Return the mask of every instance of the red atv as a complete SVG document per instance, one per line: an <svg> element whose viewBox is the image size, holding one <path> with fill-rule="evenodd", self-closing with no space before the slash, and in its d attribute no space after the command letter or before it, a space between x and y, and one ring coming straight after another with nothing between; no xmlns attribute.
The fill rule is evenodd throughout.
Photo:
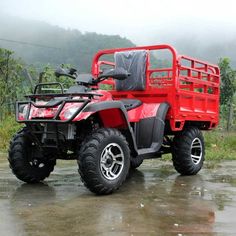
<svg viewBox="0 0 236 236"><path fill-rule="evenodd" d="M164 153L172 153L173 165L178 172L183 175L193 175L199 172L203 164L205 153L204 141L201 130L209 130L217 126L219 118L219 90L220 72L217 66L185 56L178 55L174 48L168 45L151 46L105 50L96 53L92 65L92 74L80 74L74 69L58 69L55 73L57 77L66 76L75 80L75 85L65 91L61 83L38 84L35 89L34 94L26 96L29 100L16 103L16 118L18 122L25 123L25 127L14 136L10 144L9 157L10 166L13 172L19 179L28 183L34 183L44 180L52 172L57 159L77 159L79 167L79 172L84 183L92 192L99 194L108 194L119 188L126 178L130 168L136 168L141 165L144 159L161 157ZM164 50L168 52L172 59L167 66L157 66L158 53ZM50 92L55 85L59 86L60 92L54 93ZM100 90L101 86L110 88L110 90Z"/></svg>

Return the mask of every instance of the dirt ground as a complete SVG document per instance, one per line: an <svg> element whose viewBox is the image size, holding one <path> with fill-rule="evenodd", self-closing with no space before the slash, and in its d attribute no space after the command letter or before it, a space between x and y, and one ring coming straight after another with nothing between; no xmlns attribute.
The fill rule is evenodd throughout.
<svg viewBox="0 0 236 236"><path fill-rule="evenodd" d="M131 173L125 184L114 194L107 196L97 196L89 192L83 185L77 172L76 162L59 162L53 173L44 183L33 185L24 184L16 179L9 169L6 157L2 153L0 164L0 235L12 236L29 235L40 236L105 235L129 236L134 235L172 235L180 236L189 235L217 235L221 236L236 235L236 161L223 162L214 166L214 168L206 168L209 164L204 167L198 175L187 177L178 176L171 163L158 160L147 161L137 170Z"/></svg>

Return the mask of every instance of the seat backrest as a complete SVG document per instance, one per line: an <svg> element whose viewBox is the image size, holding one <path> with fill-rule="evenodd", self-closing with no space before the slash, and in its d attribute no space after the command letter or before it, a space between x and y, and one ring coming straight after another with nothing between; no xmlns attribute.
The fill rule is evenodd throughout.
<svg viewBox="0 0 236 236"><path fill-rule="evenodd" d="M146 79L147 51L145 50L138 50L134 51L129 51L117 52L114 54L115 60L115 65L117 68L119 67L123 68L129 72L131 74L127 79L123 80L116 80L116 90L120 91L137 90L145 90L146 86Z"/></svg>

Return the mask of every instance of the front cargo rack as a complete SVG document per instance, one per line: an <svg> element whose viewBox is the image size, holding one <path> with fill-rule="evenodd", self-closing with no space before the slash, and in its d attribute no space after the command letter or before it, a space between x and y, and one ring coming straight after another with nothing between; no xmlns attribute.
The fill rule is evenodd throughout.
<svg viewBox="0 0 236 236"><path fill-rule="evenodd" d="M68 123L72 121L86 106L95 96L99 97L103 96L101 94L93 93L63 93L63 89L61 94L50 94L52 93L44 94L36 94L35 95L36 89L35 89L33 94L25 96L25 97L29 99L28 101L17 101L16 104L16 121L20 123ZM30 114L32 107L39 108L53 108L57 107L57 110L55 114L52 118L48 119L42 118L35 118L31 119ZM68 104L69 103L82 103L82 105L78 107L76 111L74 113L69 119L63 120L60 119L60 115L62 111L66 104ZM24 117L20 119L19 117L20 111L20 107L24 106L23 107L27 106L27 110ZM36 99L52 99L54 98L58 98L55 100L50 100L45 104L38 104L36 103ZM77 99L73 99L73 97L81 97Z"/></svg>

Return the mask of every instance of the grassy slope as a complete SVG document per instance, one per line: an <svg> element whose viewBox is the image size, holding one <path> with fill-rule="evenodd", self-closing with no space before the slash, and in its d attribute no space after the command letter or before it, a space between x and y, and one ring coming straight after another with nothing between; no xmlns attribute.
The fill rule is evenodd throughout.
<svg viewBox="0 0 236 236"><path fill-rule="evenodd" d="M219 131L218 130L214 131L206 132L204 134L205 139L206 153L206 159L209 160L236 160L236 133L228 133L223 131Z"/></svg>
<svg viewBox="0 0 236 236"><path fill-rule="evenodd" d="M236 160L236 133L227 133L222 131L216 130L217 131L204 132L206 151L206 160ZM16 123L14 118L9 116L6 120L0 123L0 152L6 152L8 148L9 142L9 141L14 134L19 130L21 126L17 123Z"/></svg>

